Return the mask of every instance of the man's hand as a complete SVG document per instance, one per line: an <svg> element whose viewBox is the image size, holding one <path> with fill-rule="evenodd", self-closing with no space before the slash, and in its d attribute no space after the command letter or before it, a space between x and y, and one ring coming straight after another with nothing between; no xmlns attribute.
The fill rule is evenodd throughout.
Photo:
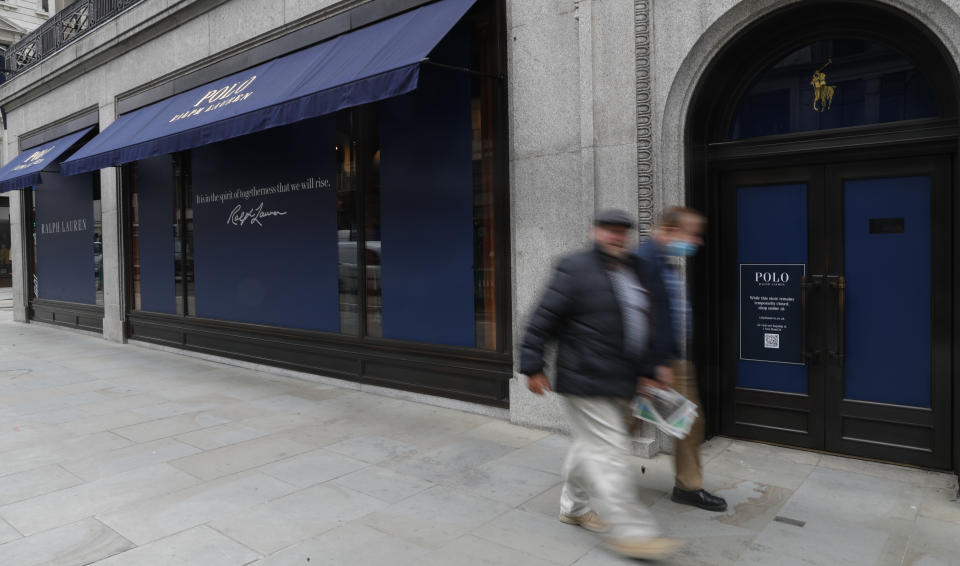
<svg viewBox="0 0 960 566"><path fill-rule="evenodd" d="M656 369L656 379L641 377L638 378L637 389L637 393L643 395L644 393L644 388L655 388L664 389L672 387L676 381L672 369L668 366L658 366Z"/></svg>
<svg viewBox="0 0 960 566"><path fill-rule="evenodd" d="M671 367L663 365L656 367L656 380L660 383L663 388L673 387L675 383L675 375Z"/></svg>
<svg viewBox="0 0 960 566"><path fill-rule="evenodd" d="M531 392L537 395L543 395L547 392L552 391L547 376L543 373L538 373L528 377L527 386Z"/></svg>

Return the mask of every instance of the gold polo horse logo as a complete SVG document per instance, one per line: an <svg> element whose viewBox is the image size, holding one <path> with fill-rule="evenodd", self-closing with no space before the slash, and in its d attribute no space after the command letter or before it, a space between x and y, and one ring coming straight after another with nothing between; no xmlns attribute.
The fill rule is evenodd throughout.
<svg viewBox="0 0 960 566"><path fill-rule="evenodd" d="M813 110L821 112L830 108L832 104L832 100L836 89L836 85L826 85L826 76L823 71L828 65L832 63L832 59L828 59L827 63L819 69L814 72L811 83L814 89L814 95Z"/></svg>

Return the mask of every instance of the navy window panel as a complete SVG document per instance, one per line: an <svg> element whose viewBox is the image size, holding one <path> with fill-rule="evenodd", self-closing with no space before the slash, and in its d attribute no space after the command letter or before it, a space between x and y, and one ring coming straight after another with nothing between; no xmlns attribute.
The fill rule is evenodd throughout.
<svg viewBox="0 0 960 566"><path fill-rule="evenodd" d="M426 67L422 70L420 87L415 92L381 103L381 174L382 304L383 337L428 343L471 347L475 346L473 259L473 213L471 77L467 74ZM458 26L433 53L440 60L456 65L469 66L470 59L468 27Z"/></svg>
<svg viewBox="0 0 960 566"><path fill-rule="evenodd" d="M38 298L43 299L96 305L96 288L94 246L93 179L90 173L71 177L64 176L54 173L43 173L43 184L38 186L35 192L36 206L37 252L38 259L37 272Z"/></svg>
<svg viewBox="0 0 960 566"><path fill-rule="evenodd" d="M139 247L141 310L161 313L176 314L174 219L174 179L172 158L169 154L138 161L136 170L137 178L137 194L139 209Z"/></svg>
<svg viewBox="0 0 960 566"><path fill-rule="evenodd" d="M326 116L206 146L192 150L192 203L194 218L194 244L196 315L200 317L293 328L338 332L339 326L337 227L335 183L335 116Z"/></svg>
<svg viewBox="0 0 960 566"><path fill-rule="evenodd" d="M923 407L931 406L931 251L930 178L925 176L850 180L844 183L845 274L847 283L845 336L846 344L844 397L848 399ZM899 219L902 229L896 233L877 233L870 229L871 219Z"/></svg>

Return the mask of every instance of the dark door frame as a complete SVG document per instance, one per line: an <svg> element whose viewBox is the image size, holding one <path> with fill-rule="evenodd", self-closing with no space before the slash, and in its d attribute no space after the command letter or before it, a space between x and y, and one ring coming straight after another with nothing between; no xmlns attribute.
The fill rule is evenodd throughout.
<svg viewBox="0 0 960 566"><path fill-rule="evenodd" d="M724 195L710 214L719 220L713 247L723 259L724 269L718 271L718 285L723 295L720 304L721 345L719 405L715 408L722 420L719 432L752 439L937 468L949 468L949 435L935 433L950 429L950 383L942 378L951 374L949 345L941 338L950 336L949 306L953 297L950 273L950 242L932 237L932 329L931 358L933 374L931 408L927 409L855 401L844 397L842 361L831 358L831 351L843 330L838 320L838 291L827 285L814 286L807 292L806 311L807 348L814 353L807 362L809 390L804 394L737 388L736 375L738 333L729 331L737 316L736 290L739 273L730 269L731 257L737 257L736 227L737 217L735 187L802 183L807 186L809 229L808 273L843 274L843 207L838 187L844 178L861 178L929 175L932 181L931 206L933 234L949 233L950 215L947 204L951 156L940 150L938 154L897 159L895 153L886 154L882 160L817 163L782 167L794 161L790 156L746 164L724 164L719 191ZM883 439L869 431L873 422L887 430ZM849 159L849 154L820 155L820 159Z"/></svg>
<svg viewBox="0 0 960 566"><path fill-rule="evenodd" d="M684 133L686 201L691 206L708 212L717 210L721 172L724 167L783 166L936 154L952 155L954 164L960 163L957 95L960 91L960 76L949 52L925 26L901 10L866 0L825 1L812 0L779 9L749 26L728 42L705 70L694 91L686 117ZM939 118L730 142L726 140L736 103L750 85L751 79L780 56L808 42L832 37L859 37L890 45L915 61L933 89L940 113ZM722 330L716 322L720 320L719 255L709 244L688 268L695 314L694 358L697 363L702 397L707 410L707 434L720 432L721 375L720 358ZM951 397L952 469L960 471L960 385L954 376ZM955 376L960 369L960 306L954 297L951 317L953 331L949 347ZM960 283L960 222L951 221L952 281ZM950 171L952 219L960 219L960 200L954 196L960 184L957 165ZM711 217L708 240L717 242L723 218ZM757 46L764 46L763 55L758 55Z"/></svg>

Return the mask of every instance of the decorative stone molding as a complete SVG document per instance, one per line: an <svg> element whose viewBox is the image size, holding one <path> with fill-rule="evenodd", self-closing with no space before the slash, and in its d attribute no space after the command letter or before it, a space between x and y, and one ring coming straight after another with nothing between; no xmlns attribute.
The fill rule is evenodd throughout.
<svg viewBox="0 0 960 566"><path fill-rule="evenodd" d="M653 227L655 214L655 203L653 183L651 92L650 38L651 26L650 11L652 0L634 0L635 16L637 137L638 199L638 231L642 234L648 234Z"/></svg>

